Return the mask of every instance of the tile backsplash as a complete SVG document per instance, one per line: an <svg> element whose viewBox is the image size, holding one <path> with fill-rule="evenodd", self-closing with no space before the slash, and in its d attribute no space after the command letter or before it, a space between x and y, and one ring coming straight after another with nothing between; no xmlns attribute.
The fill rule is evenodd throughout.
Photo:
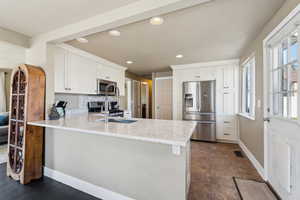
<svg viewBox="0 0 300 200"><path fill-rule="evenodd" d="M88 95L74 94L56 93L55 96L55 101L67 101L68 103L66 109L68 111L75 110L88 111L88 107L87 106L88 102L93 101L105 101L105 97L104 96ZM117 98L115 97L108 97L108 100L111 101L117 101Z"/></svg>

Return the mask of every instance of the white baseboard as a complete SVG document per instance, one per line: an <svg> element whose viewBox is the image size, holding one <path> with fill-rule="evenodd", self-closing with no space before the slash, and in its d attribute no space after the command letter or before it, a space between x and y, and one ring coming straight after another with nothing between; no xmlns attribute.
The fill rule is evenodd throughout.
<svg viewBox="0 0 300 200"><path fill-rule="evenodd" d="M240 139L239 144L239 145L246 155L256 169L260 175L264 180L266 180L265 176L265 172L264 168L261 165L256 159L255 157L246 146Z"/></svg>
<svg viewBox="0 0 300 200"><path fill-rule="evenodd" d="M239 144L239 141L235 140L219 139L217 139L217 142L222 143L235 144Z"/></svg>
<svg viewBox="0 0 300 200"><path fill-rule="evenodd" d="M103 200L135 200L133 199L114 192L98 186L92 184L74 177L65 174L48 168L44 166L44 176L46 176L57 181L76 189L83 192L91 195L95 197L99 198Z"/></svg>

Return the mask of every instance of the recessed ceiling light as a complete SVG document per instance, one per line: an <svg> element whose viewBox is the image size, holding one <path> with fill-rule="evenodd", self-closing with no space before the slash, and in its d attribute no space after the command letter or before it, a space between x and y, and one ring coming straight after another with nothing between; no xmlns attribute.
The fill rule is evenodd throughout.
<svg viewBox="0 0 300 200"><path fill-rule="evenodd" d="M77 38L76 40L81 43L88 43L88 40L85 38L79 37L81 38Z"/></svg>
<svg viewBox="0 0 300 200"><path fill-rule="evenodd" d="M159 25L163 24L164 20L162 17L153 17L150 19L150 23L153 25Z"/></svg>
<svg viewBox="0 0 300 200"><path fill-rule="evenodd" d="M116 30L110 30L109 33L111 36L116 36L117 37L121 35L120 31Z"/></svg>
<svg viewBox="0 0 300 200"><path fill-rule="evenodd" d="M176 58L183 58L183 55L179 54L180 55L176 55Z"/></svg>
<svg viewBox="0 0 300 200"><path fill-rule="evenodd" d="M133 61L126 61L127 64L133 64Z"/></svg>

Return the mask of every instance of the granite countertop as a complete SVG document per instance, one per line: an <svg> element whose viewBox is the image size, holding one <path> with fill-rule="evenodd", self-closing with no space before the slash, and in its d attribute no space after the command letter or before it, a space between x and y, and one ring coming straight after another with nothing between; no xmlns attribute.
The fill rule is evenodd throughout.
<svg viewBox="0 0 300 200"><path fill-rule="evenodd" d="M196 122L188 121L168 120L146 119L133 119L138 121L136 122L128 124L110 122L107 124L103 121L100 120L104 118L96 114L79 114L70 116L57 120L46 120L42 121L28 122L29 126L30 125L67 130L90 134L95 134L114 137L144 141L158 143L182 146L186 146L190 139L196 127Z"/></svg>

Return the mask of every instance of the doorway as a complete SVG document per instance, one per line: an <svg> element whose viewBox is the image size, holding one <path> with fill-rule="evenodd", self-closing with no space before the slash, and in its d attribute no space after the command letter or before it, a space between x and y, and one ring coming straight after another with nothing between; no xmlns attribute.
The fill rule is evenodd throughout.
<svg viewBox="0 0 300 200"><path fill-rule="evenodd" d="M141 82L141 114L142 118L149 118L149 86L147 82Z"/></svg>
<svg viewBox="0 0 300 200"><path fill-rule="evenodd" d="M129 116L135 118L150 118L150 102L149 100L151 96L150 85L152 84L145 81L140 81L127 78L126 77L125 88L125 97L124 104Z"/></svg>
<svg viewBox="0 0 300 200"><path fill-rule="evenodd" d="M155 118L158 119L171 120L173 119L172 114L172 102L173 81L172 77L162 77L158 78L155 78Z"/></svg>

